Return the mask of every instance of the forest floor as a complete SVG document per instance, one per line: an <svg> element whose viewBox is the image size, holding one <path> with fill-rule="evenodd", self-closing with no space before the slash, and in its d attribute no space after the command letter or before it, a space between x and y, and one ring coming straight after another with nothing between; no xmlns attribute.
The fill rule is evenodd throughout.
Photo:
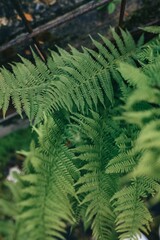
<svg viewBox="0 0 160 240"><path fill-rule="evenodd" d="M118 5L116 11L108 15L107 6L93 10L61 25L50 30L45 31L37 36L37 39L40 43L42 48L47 52L47 49L56 49L55 45L68 49L68 44L80 49L82 45L88 47L92 47L91 42L88 36L91 35L95 38L97 38L97 32L107 36L110 26L115 27L118 25L119 13L120 5ZM40 26L81 6L91 1L91 0L21 0L21 7L32 29ZM136 29L137 27L146 25L147 23L159 21L160 11L160 1L152 0L129 0L127 4L125 15L125 26L130 30ZM26 29L22 20L16 11L13 3L15 0L11 1L1 0L0 3L0 48L13 39L17 39L25 33L26 33ZM6 49L3 51L0 50L0 65L4 64L7 62L18 61L17 52L25 57L29 58L31 54L29 47L30 42L28 40L20 44L15 45ZM96 2L100 0L93 0Z"/></svg>
<svg viewBox="0 0 160 240"><path fill-rule="evenodd" d="M110 26L114 27L118 25L119 11L119 5L116 10L113 14L108 14L107 7L96 9L78 17L71 21L67 22L62 25L50 30L45 31L36 37L41 45L43 49L55 49L55 45L58 45L59 47L68 48L68 44L80 49L81 46L91 47L91 42L89 38L89 34L96 38L97 38L97 33L100 33L104 35L107 35ZM33 29L58 17L79 7L91 1L87 0L21 0L22 4L22 10L24 11L25 15L28 20L31 27ZM0 0L0 48L6 43L23 35L26 31L24 24L15 9L12 1ZM16 56L17 52L25 56L25 57L29 57L30 53L28 46L29 42L27 41L20 45L18 44L9 48L2 52L0 50L0 65L9 62L17 60ZM142 8L141 1L135 0L128 1L126 13L125 18L130 19L134 12ZM99 0L95 0L96 3Z"/></svg>

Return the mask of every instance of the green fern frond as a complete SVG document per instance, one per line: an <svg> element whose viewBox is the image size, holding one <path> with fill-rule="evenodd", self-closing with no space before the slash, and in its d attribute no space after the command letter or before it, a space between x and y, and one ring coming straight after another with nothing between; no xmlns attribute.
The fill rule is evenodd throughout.
<svg viewBox="0 0 160 240"><path fill-rule="evenodd" d="M119 234L120 234L119 239L123 240L123 239L127 238L136 240L141 233L141 231L146 233L147 235L150 230L150 223L152 220L152 218L147 208L141 198L142 197L146 196L145 191L148 190L148 185L145 189L144 186L144 180L134 179L131 186L123 188L123 189L115 194L112 199L112 205L114 209L114 211L117 217L116 220L116 229ZM150 179L146 179L149 186L149 183ZM155 183L154 186L155 188Z"/></svg>
<svg viewBox="0 0 160 240"><path fill-rule="evenodd" d="M137 162L135 155L135 152L133 155L133 150L132 150L127 152L124 152L119 154L111 160L107 166L106 171L108 173L127 173L131 171L136 166Z"/></svg>
<svg viewBox="0 0 160 240"><path fill-rule="evenodd" d="M135 87L140 86L138 87L142 86L145 87L145 83L146 83L148 79L147 78L146 80L147 76L146 77L141 69L139 69L135 68L135 67L125 63L120 63L118 69L125 80L132 86L137 86ZM135 79L135 75L136 73L136 77Z"/></svg>
<svg viewBox="0 0 160 240"><path fill-rule="evenodd" d="M19 210L18 214L15 216L16 224L21 223L22 227L20 228L16 240L25 239L25 236L32 240L38 240L43 239L47 240L54 239L65 239L64 236L67 224L71 225L75 222L71 200L73 198L77 199L75 194L74 183L79 177L79 173L73 162L73 155L67 147L63 144L62 129L52 119L48 119L37 131L39 135L39 147L36 148L32 146L32 151L27 154L27 160L25 164L26 175L19 177L19 180L21 196L17 203ZM39 162L39 164L33 162Z"/></svg>
<svg viewBox="0 0 160 240"><path fill-rule="evenodd" d="M114 146L112 137L110 136L110 132L111 128L108 120L106 124L106 120L105 116L101 117L98 113L92 112L90 117L86 117L77 113L72 119L79 124L79 129L82 133L88 144L84 144L77 146L74 151L78 154L76 158L83 162L83 166L79 169L82 171L82 175L76 184L78 188L77 193L81 200L81 205L85 207L85 217L87 222L91 223L91 227L93 231L93 234L96 239L112 239L116 238L116 233L114 230L114 222L115 216L111 207L110 203L110 199L116 191L117 185L115 177L110 175L105 174L105 167L107 163L116 150ZM88 171L83 175L83 170ZM104 140L108 138L108 141ZM113 186L113 181L114 183L114 189Z"/></svg>
<svg viewBox="0 0 160 240"><path fill-rule="evenodd" d="M160 34L160 26L149 26L145 27L143 27L139 28L147 32L156 34Z"/></svg>
<svg viewBox="0 0 160 240"><path fill-rule="evenodd" d="M151 215L146 207L143 198L154 196L159 190L159 171L160 167L159 160L159 108L160 99L159 94L159 64L160 60L157 42L151 43L152 47L148 49L148 46L144 49L142 57L141 67L132 66L124 63L120 63L119 70L123 78L131 86L133 90L126 98L126 102L122 118L127 122L132 124L132 126L138 125L137 134L136 138L132 139L134 143L132 146L131 151L133 154L126 162L137 156L136 164L131 168L130 168L128 173L122 180L123 184L127 182L127 186L123 188L114 195L111 201L117 217L116 222L117 227L116 229L120 235L120 239L129 238L137 239L136 234L140 234L140 232L144 232L147 234L150 229L150 223L152 219ZM123 168L123 158L121 164L117 155L117 157L110 161L111 167L111 172L119 171ZM131 178L134 178L130 184Z"/></svg>
<svg viewBox="0 0 160 240"><path fill-rule="evenodd" d="M11 183L6 181L4 184L6 188L7 191L10 191L11 195L12 196L8 196L8 194L4 194L6 195L2 198L4 199L0 199L0 237L1 237L7 240L11 240L15 239L20 240L19 235L19 234L22 228L23 230L23 226L22 222L18 222L16 218L17 218L18 214L20 214L20 209L18 205L18 203L21 199L21 186L18 182L16 183ZM23 234L24 240L27 240L27 235Z"/></svg>
<svg viewBox="0 0 160 240"><path fill-rule="evenodd" d="M152 121L151 121L143 127L135 143L135 151L136 151L142 154L133 172L134 177L135 176L139 176L143 175L153 177L153 178L158 180L159 178L160 163L159 156L160 152L159 151L159 141L160 143L159 134L159 130L160 124L159 120L154 120Z"/></svg>
<svg viewBox="0 0 160 240"><path fill-rule="evenodd" d="M126 125L124 129L123 127L122 133L116 138L115 139L115 145L117 146L118 150L118 154L113 157L109 162L107 165L106 169L106 173L110 174L114 173L125 174L131 172L137 164L137 163L139 159L139 155L138 155L136 150L134 149L135 141L139 132L139 130L134 126L128 126Z"/></svg>
<svg viewBox="0 0 160 240"><path fill-rule="evenodd" d="M33 121L36 123L43 119L43 112L49 115L54 111L64 108L70 111L75 107L82 112L87 109L87 106L92 109L97 109L98 103L106 105L106 100L107 98L112 105L114 101L113 88L111 81L112 78L121 83L121 77L116 68L118 61L123 60L134 63L133 56L136 50L136 45L130 34L121 30L123 40L118 36L114 29L112 33L117 45L117 47L104 37L100 36L104 42L105 46L93 39L93 43L97 48L99 52L87 49L83 49L83 53L71 48L72 54L58 48L59 54L51 51L51 56L48 60L47 65L44 63L34 54L35 64L33 64L27 60L21 57L22 63L12 65L12 72L11 72L1 67L0 84L0 91L1 95L0 108L2 108L4 116L8 108L10 98L19 114L22 115L22 111L25 111L31 122Z"/></svg>

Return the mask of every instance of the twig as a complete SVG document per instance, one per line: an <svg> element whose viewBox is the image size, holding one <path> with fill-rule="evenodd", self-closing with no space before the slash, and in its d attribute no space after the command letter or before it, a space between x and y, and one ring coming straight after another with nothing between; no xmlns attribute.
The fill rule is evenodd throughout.
<svg viewBox="0 0 160 240"><path fill-rule="evenodd" d="M0 47L0 52L1 52L9 48L10 47L14 47L12 46L17 45L29 40L38 35L46 31L47 30L54 28L71 20L79 16L95 9L105 5L111 1L112 0L103 0L99 1L92 1L82 6L78 7L78 8L55 19L50 21L49 22L38 27L32 30L32 32L28 34L24 34L16 39L14 39Z"/></svg>
<svg viewBox="0 0 160 240"><path fill-rule="evenodd" d="M31 34L33 31L29 23L24 14L23 10L21 6L21 4L19 0L12 0L12 3L17 12L21 18L25 26L25 27L29 34ZM41 59L44 61L46 61L46 56L41 47L39 43L36 38L37 37L32 37L34 44L34 46Z"/></svg>
<svg viewBox="0 0 160 240"><path fill-rule="evenodd" d="M125 9L127 0L121 0L120 14L119 21L119 27L122 28L123 24Z"/></svg>

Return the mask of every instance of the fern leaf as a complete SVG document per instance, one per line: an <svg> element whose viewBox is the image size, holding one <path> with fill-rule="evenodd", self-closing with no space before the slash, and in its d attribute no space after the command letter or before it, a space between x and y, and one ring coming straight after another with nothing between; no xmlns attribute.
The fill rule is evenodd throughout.
<svg viewBox="0 0 160 240"><path fill-rule="evenodd" d="M114 208L114 210L117 216L116 222L117 228L116 226L117 233L118 231L120 235L120 239L126 239L124 238L134 239L138 239L137 233L139 236L143 230L147 235L149 230L150 232L150 223L152 220L152 218L148 210L145 205L142 201L140 197L144 195L145 190L143 184L141 184L143 181L142 182L137 179L137 180L133 181L132 185L128 187L126 187L120 191L116 193L112 199L112 203Z"/></svg>
<svg viewBox="0 0 160 240"><path fill-rule="evenodd" d="M133 39L129 33L122 31L122 40L113 29L112 33L117 45L117 48L108 40L101 36L101 37L105 44L105 46L93 39L93 43L97 48L99 52L88 49L83 49L83 53L72 48L70 53L58 48L59 54L51 51L51 56L48 60L47 65L37 58L37 56L33 53L35 61L35 65L21 57L22 63L12 65L12 73L5 69L1 69L1 75L0 92L2 97L0 104L4 114L6 113L10 99L11 99L20 116L23 110L25 111L31 122L38 123L43 119L43 112L46 112L47 116L62 108L71 111L76 108L81 112L84 112L87 108L87 106L92 109L96 110L99 103L103 105L114 104L113 86L111 80L112 78L121 83L121 77L116 68L119 60L124 59L129 62L134 62L133 57L133 52L136 48L136 45Z"/></svg>
<svg viewBox="0 0 160 240"><path fill-rule="evenodd" d="M129 151L127 152L121 153L117 156L112 159L107 166L106 171L108 173L127 173L131 171L135 167L137 162L135 157L131 151Z"/></svg>
<svg viewBox="0 0 160 240"><path fill-rule="evenodd" d="M79 124L80 128L80 132L82 129L82 133L91 144L87 145L80 145L75 148L75 152L78 154L77 158L85 164L79 169L83 172L84 169L88 172L85 174L77 181L76 186L78 189L77 193L80 199L83 197L83 199L80 204L85 207L85 217L90 224L91 221L91 225L93 232L93 234L96 239L113 239L116 235L114 228L114 221L115 217L112 209L110 205L110 199L113 195L116 190L116 181L114 177L109 175L105 174L104 168L110 158L111 153L109 149L113 148L113 140L110 136L109 132L110 128L104 121L105 117L101 118L98 113L92 112L92 114L89 118L82 115L76 114L73 118L75 122ZM110 139L107 147L104 143L106 138ZM115 188L111 187L111 182L113 183L115 180ZM111 152L113 154L115 150Z"/></svg>
<svg viewBox="0 0 160 240"><path fill-rule="evenodd" d="M159 34L160 32L160 26L148 26L146 27L141 27L140 29L144 30L144 31L156 34Z"/></svg>
<svg viewBox="0 0 160 240"><path fill-rule="evenodd" d="M72 225L75 221L71 201L72 198L76 199L76 196L74 188L74 181L79 178L79 173L73 162L73 155L68 148L64 145L62 136L63 128L60 128L60 122L57 126L51 118L50 120L46 120L45 124L40 126L39 130L35 130L39 133L39 146L36 148L32 146L32 152L28 153L25 168L26 174L19 177L18 183L20 186L21 195L19 199L17 199L18 212L15 216L16 222L15 226L20 223L21 225L17 234L17 240L24 239L27 235L29 239L38 240L43 239L47 240L54 239L65 239L64 237L67 223ZM36 164L36 168L33 168L34 164L32 165L35 159L40 162ZM7 207L6 202L5 205Z"/></svg>

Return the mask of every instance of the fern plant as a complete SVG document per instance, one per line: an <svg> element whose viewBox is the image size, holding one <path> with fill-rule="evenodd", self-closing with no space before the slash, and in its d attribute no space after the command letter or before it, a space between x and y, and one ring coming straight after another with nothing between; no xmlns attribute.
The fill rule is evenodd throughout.
<svg viewBox="0 0 160 240"><path fill-rule="evenodd" d="M159 192L159 178L158 174L159 160L159 109L159 86L158 79L160 54L159 53L159 36L147 44L143 44L143 36L136 43L128 31L121 30L121 37L112 29L112 33L115 43L100 35L103 44L92 39L96 50L82 48L82 53L72 47L70 53L58 48L59 53L52 52L46 65L34 55L35 64L21 57L22 63L12 64L12 72L1 67L0 78L0 105L5 116L9 103L10 98L20 116L24 110L39 138L38 145L32 142L30 152L20 152L26 156L21 176L17 176L17 183L9 184L14 201L13 207L9 205L8 195L0 201L1 222L3 226L0 230L1 235L7 240L18 240L25 239L36 240L65 239L65 232L68 227L74 227L81 219L85 226L91 227L94 238L98 240L137 239L142 232L147 234L150 230L150 225L152 217L145 200L154 196ZM153 161L157 162L154 168ZM11 207L15 211L10 211Z"/></svg>

